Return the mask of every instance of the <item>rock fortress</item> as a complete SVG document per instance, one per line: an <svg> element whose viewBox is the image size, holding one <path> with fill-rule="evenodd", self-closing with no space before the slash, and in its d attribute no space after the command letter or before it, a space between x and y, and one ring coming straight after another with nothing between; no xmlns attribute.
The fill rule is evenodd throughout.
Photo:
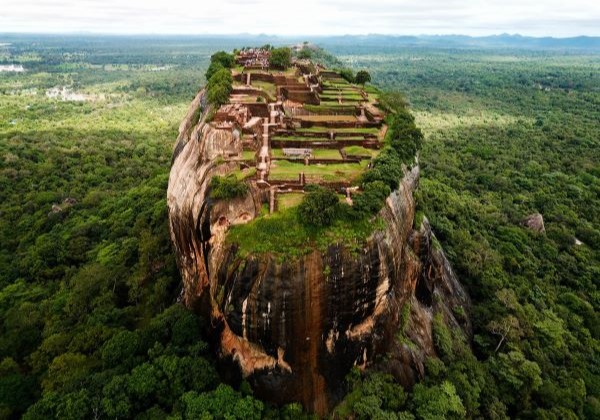
<svg viewBox="0 0 600 420"><path fill-rule="evenodd" d="M350 215L365 190L366 173L380 170L375 165L389 147L388 120L393 111L382 104L382 93L372 86L351 83L339 72L297 55L281 62L273 48L244 48L214 67L218 73L196 96L180 126L173 156L168 191L170 230L183 282L182 303L207 319L211 337L223 371L233 380L246 379L259 397L279 404L297 401L316 414L326 414L345 394L344 377L354 368L374 367L391 373L408 388L423 376L425 358L435 355L432 332L433 317L470 335L469 299L437 243L425 217L416 217L414 193L418 186L419 168L417 158L394 169L398 175L376 212L363 220L337 222L325 227L315 227L298 211L306 197L319 188L334 192L340 209ZM225 98L217 99L224 88Z"/></svg>

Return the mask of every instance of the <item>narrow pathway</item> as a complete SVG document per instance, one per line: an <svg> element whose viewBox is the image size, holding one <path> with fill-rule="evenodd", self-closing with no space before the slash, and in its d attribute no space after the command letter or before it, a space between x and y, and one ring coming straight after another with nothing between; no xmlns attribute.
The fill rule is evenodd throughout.
<svg viewBox="0 0 600 420"><path fill-rule="evenodd" d="M262 144L259 155L260 163L259 161L258 169L260 172L260 179L266 181L267 171L268 173L269 157L269 118L263 118L263 125Z"/></svg>

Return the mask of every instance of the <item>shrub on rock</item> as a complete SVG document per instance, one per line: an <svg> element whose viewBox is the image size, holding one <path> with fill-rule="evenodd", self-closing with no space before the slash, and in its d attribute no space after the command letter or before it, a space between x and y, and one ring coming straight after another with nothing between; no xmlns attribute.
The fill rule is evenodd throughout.
<svg viewBox="0 0 600 420"><path fill-rule="evenodd" d="M327 188L317 187L306 195L299 207L299 214L303 223L316 226L327 226L332 224L336 216L339 204L339 200L335 192Z"/></svg>

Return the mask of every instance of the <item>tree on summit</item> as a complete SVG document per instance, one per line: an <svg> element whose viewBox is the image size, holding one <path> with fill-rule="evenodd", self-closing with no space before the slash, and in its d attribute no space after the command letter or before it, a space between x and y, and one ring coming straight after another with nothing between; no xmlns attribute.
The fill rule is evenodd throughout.
<svg viewBox="0 0 600 420"><path fill-rule="evenodd" d="M211 57L211 63L217 63L224 67L225 68L231 68L234 66L235 62L235 58L233 54L230 54L224 51L220 51L216 53L214 53Z"/></svg>
<svg viewBox="0 0 600 420"><path fill-rule="evenodd" d="M290 48L285 47L281 48L277 48L272 50L269 62L271 67L282 69L287 69L291 64L291 52Z"/></svg>
<svg viewBox="0 0 600 420"><path fill-rule="evenodd" d="M316 226L329 226L334 220L336 215L336 211L339 204L339 200L335 192L329 189L318 186L315 186L305 197L299 207L299 214L304 222Z"/></svg>
<svg viewBox="0 0 600 420"><path fill-rule="evenodd" d="M355 82L363 85L366 83L371 81L371 77L370 73L364 70L359 70L361 71L358 71L355 77Z"/></svg>

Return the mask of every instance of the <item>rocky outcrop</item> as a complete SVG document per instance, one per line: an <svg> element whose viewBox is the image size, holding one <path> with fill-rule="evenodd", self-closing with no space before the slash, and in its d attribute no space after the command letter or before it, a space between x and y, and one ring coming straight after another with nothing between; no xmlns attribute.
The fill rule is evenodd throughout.
<svg viewBox="0 0 600 420"><path fill-rule="evenodd" d="M413 288L409 289L403 304L402 312L406 319L402 319L396 338L389 348L385 369L394 375L404 386L409 387L424 377L426 358L437 356L433 338L433 318L437 315L441 316L446 326L454 330L461 329L467 339L471 338L472 328L469 316L470 298L456 276L448 260L439 245L426 218L423 219L419 230L413 231L410 240L411 255L407 259L407 266L410 266L416 282Z"/></svg>
<svg viewBox="0 0 600 420"><path fill-rule="evenodd" d="M534 213L529 215L523 220L523 224L530 229L535 232L540 233L545 233L545 229L544 220L542 214L538 213Z"/></svg>
<svg viewBox="0 0 600 420"><path fill-rule="evenodd" d="M51 205L51 210L48 214L48 217L51 217L56 214L61 213L66 210L67 210L76 204L77 204L77 200L76 199L71 197L68 197L63 200L63 202L58 204L56 203Z"/></svg>
<svg viewBox="0 0 600 420"><path fill-rule="evenodd" d="M223 364L238 370L253 386L257 396L279 403L301 401L310 411L325 414L344 395L343 378L353 366L367 367L380 355L390 351L392 357L389 368L407 387L423 376L426 357L435 355L432 332L432 318L440 312L448 324L471 334L468 319L456 320L454 308L459 307L468 314L469 301L442 251L435 246L435 239L426 220L414 231L415 203L413 194L418 185L419 167L405 168L399 188L390 195L379 215L384 221L385 228L374 233L365 241L359 252L353 252L333 242L324 253L316 251L295 260L283 260L271 254L239 255L236 245L224 242L229 224L242 223L255 217L264 198L258 188L251 188L247 196L228 202L215 202L206 195L211 176L231 171L229 164L215 157L236 145L231 133L211 128L202 121L194 128L183 122L174 156L168 191L170 229L183 281L183 303L211 320L211 332ZM410 344L397 340L400 329L410 340ZM404 305L410 305L408 320L403 319ZM202 102L202 93L195 99L196 106Z"/></svg>

